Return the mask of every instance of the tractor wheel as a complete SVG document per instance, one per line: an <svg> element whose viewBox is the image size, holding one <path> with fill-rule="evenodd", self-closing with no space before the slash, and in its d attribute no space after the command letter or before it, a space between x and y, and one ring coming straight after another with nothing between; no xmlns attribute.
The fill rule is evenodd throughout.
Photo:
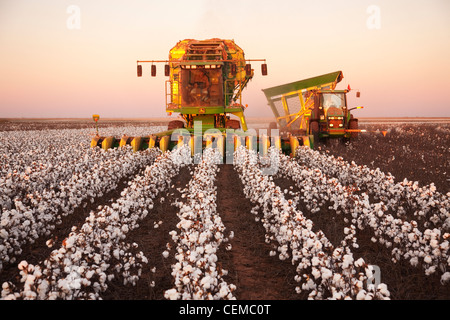
<svg viewBox="0 0 450 320"><path fill-rule="evenodd" d="M318 121L311 121L310 126L310 134L313 135L313 142L316 147L319 140L319 125Z"/></svg>
<svg viewBox="0 0 450 320"><path fill-rule="evenodd" d="M274 130L278 129L278 126L276 122L271 122L269 125L269 133L271 136L271 132Z"/></svg>
<svg viewBox="0 0 450 320"><path fill-rule="evenodd" d="M240 129L240 122L239 120L231 119L232 120L227 120L225 126L226 129L236 129L234 130Z"/></svg>
<svg viewBox="0 0 450 320"><path fill-rule="evenodd" d="M184 122L180 120L173 120L168 123L168 130L172 130L175 129L184 128Z"/></svg>
<svg viewBox="0 0 450 320"><path fill-rule="evenodd" d="M358 119L352 118L349 122L349 129L353 130L357 130L358 128ZM358 132L351 132L350 134L350 138L353 139L357 139L358 137Z"/></svg>

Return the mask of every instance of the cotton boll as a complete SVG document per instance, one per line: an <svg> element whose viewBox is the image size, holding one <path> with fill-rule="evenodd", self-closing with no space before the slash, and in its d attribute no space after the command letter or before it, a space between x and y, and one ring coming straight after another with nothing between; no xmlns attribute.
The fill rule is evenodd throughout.
<svg viewBox="0 0 450 320"><path fill-rule="evenodd" d="M172 300L176 300L178 299L180 295L176 290L177 289L170 289L165 291L164 296L167 299Z"/></svg>
<svg viewBox="0 0 450 320"><path fill-rule="evenodd" d="M446 283L450 282L450 272L445 272L441 277L440 281L442 285L445 285Z"/></svg>

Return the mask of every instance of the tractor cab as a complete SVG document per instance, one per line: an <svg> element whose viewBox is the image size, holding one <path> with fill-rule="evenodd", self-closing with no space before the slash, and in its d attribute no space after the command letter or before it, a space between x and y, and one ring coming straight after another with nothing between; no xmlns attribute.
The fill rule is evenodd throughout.
<svg viewBox="0 0 450 320"><path fill-rule="evenodd" d="M320 91L317 91L316 98L317 102L316 103L317 108L316 110L319 120L319 126L320 130L323 134L334 135L340 135L345 134L346 125L349 120L347 117L348 113L346 97L347 90L324 90Z"/></svg>
<svg viewBox="0 0 450 320"><path fill-rule="evenodd" d="M358 128L358 120L351 115L350 111L353 109L359 109L363 107L348 108L346 96L350 89L340 90L335 90L336 85L343 79L342 71L338 71L322 75L265 89L263 91L274 114L276 122L269 125L270 129L278 128L280 132L291 145L290 149L293 150L291 141L292 136L304 144L314 148L314 143L322 139L335 138L343 138L344 141L351 138L356 138L359 132L362 132ZM360 96L358 91L356 97Z"/></svg>

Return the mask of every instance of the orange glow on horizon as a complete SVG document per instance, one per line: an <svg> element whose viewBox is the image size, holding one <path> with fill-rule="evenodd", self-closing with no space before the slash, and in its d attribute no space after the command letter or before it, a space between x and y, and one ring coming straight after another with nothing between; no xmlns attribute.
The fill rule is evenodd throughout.
<svg viewBox="0 0 450 320"><path fill-rule="evenodd" d="M368 3L352 0L337 3L331 0L306 4L295 1L276 3L267 0L229 1L225 4L219 1L199 2L196 7L184 1L152 3L143 0L121 5L115 2L78 0L74 7L79 9L79 20L75 15L78 10L68 10L70 3L45 0L35 2L18 0L3 2L0 6L0 41L2 48L0 63L0 117L90 117L94 112L106 117L165 117L165 80L163 65L157 65L157 77L150 77L150 65L144 65L142 78L136 77L136 60L167 59L169 51L179 40L190 38L197 39L219 38L232 39L244 50L246 59L265 58L268 66L268 76L262 77L259 64L254 63L255 75L243 93L243 105L250 105L246 110L246 117L273 116L261 89L299 80L339 70L343 70L344 78L336 89L346 88L350 84L352 89L348 97L349 107L363 105L364 109L355 111L360 116L427 116L450 117L450 108L446 92L449 85L450 65L447 60L450 55L450 35L449 2L436 0L420 3L380 0L375 3L380 9L380 29L368 29ZM361 98L354 97L356 90L361 92ZM170 10L175 4L176 12Z"/></svg>

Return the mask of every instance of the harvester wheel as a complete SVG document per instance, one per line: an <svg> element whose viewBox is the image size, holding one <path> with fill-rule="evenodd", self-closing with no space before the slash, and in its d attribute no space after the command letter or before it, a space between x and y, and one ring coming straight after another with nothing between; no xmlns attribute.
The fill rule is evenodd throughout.
<svg viewBox="0 0 450 320"><path fill-rule="evenodd" d="M175 129L184 128L184 122L180 120L173 120L168 123L168 130L172 130Z"/></svg>
<svg viewBox="0 0 450 320"><path fill-rule="evenodd" d="M232 119L230 119L226 121L225 127L228 129L236 129L234 130L240 129L240 121L238 120Z"/></svg>
<svg viewBox="0 0 450 320"><path fill-rule="evenodd" d="M358 119L352 118L349 122L349 129L353 130L357 130L358 128ZM358 132L351 132L350 135L351 139L355 139L358 138Z"/></svg>
<svg viewBox="0 0 450 320"><path fill-rule="evenodd" d="M272 130L274 130L278 129L278 126L276 122L270 122L269 125L269 134L271 134Z"/></svg>
<svg viewBox="0 0 450 320"><path fill-rule="evenodd" d="M314 145L318 145L317 144L319 140L319 125L318 121L311 121L310 124L310 133L313 137L313 141Z"/></svg>

